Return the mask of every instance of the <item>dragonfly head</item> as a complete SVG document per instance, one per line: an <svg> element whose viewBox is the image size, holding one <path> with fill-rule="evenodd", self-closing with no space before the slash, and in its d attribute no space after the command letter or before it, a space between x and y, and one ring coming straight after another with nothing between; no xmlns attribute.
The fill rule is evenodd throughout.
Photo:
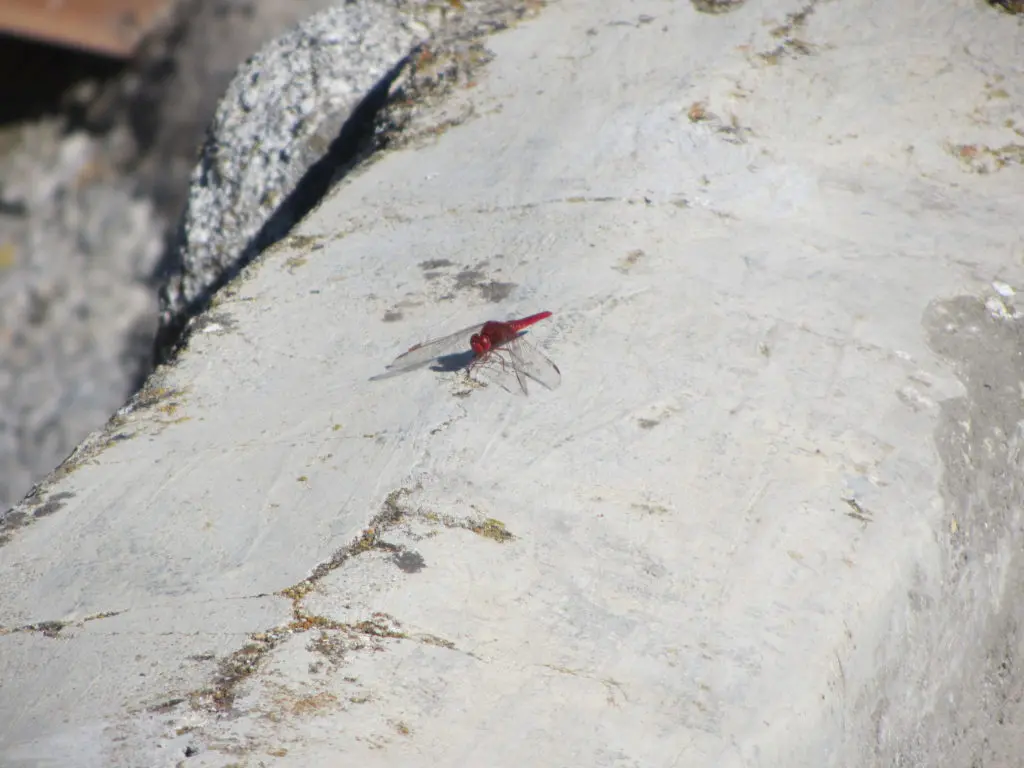
<svg viewBox="0 0 1024 768"><path fill-rule="evenodd" d="M474 334L470 340L470 345L474 353L477 357L481 356L491 349L491 341L488 336L481 334Z"/></svg>

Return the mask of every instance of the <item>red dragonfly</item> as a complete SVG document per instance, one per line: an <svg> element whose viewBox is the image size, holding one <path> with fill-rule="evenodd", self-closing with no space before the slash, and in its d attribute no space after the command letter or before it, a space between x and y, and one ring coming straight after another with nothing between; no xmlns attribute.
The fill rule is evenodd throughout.
<svg viewBox="0 0 1024 768"><path fill-rule="evenodd" d="M446 371L466 369L470 376L477 374L486 379L490 379L509 391L520 389L524 394L528 393L527 381L532 380L549 389L555 389L560 383L560 371L552 361L522 338L523 329L553 315L549 310L517 320L487 322L469 327L447 336L415 345L387 366L386 372L370 379L378 380L419 368L434 362L439 363L432 369Z"/></svg>

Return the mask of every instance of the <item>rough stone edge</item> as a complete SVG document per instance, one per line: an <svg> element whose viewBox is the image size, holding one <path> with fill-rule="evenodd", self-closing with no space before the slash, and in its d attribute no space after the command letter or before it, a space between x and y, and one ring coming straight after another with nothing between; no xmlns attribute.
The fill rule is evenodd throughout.
<svg viewBox="0 0 1024 768"><path fill-rule="evenodd" d="M316 13L268 44L241 66L218 106L191 177L189 199L171 248L175 269L160 290L160 326L155 346L156 360L164 360L186 321L207 304L211 295L264 248L280 239L328 191L334 167L348 166L364 142L368 126L414 46L416 36L404 17L390 5L362 3L335 7Z"/></svg>
<svg viewBox="0 0 1024 768"><path fill-rule="evenodd" d="M417 28L430 30L365 92L357 104L349 103L328 115L317 116L319 129L293 151L306 157L306 172L291 185L273 191L273 199L280 202L274 211L267 213L258 231L240 247L219 245L222 251L214 260L213 272L188 290L189 300L183 301L182 276L173 276L161 292L161 325L154 347L156 363L170 362L187 343L190 322L208 308L214 295L268 248L278 242L348 174L374 160L384 149L402 147L433 138L471 116L471 108L453 116L437 117L435 109L457 89L471 84L478 71L492 59L483 39L541 11L547 0L481 0L470 6L436 8L423 0L397 0L399 11ZM328 129L334 130L341 121L341 128L325 152L317 156L317 148L325 143ZM188 222L184 218L179 238L180 248L189 248ZM199 164L192 178L199 179L207 165Z"/></svg>
<svg viewBox="0 0 1024 768"><path fill-rule="evenodd" d="M419 145L436 139L440 134L472 117L471 109L453 116L438 109L459 89L465 89L493 58L485 44L486 38L540 12L548 0L480 0L470 9L431 20L431 25L439 30L429 42L420 44L394 68L383 81L378 81L377 97L384 99L377 109L359 117L370 122L359 146L344 165L338 166L330 150L314 161L318 175L330 170L331 176L323 195L348 174L369 166L387 150ZM163 336L163 356L140 390L99 429L91 433L53 471L33 486L21 501L0 514L0 549L12 540L18 531L59 510L74 494L64 486L68 477L113 445L131 438L142 430L161 430L181 417L176 414L187 394L169 383L179 353L186 348L191 334L205 327L204 317L217 290L245 282L247 264L237 263L202 305L197 305L195 314L183 319L178 336ZM403 6L408 12L422 11L417 0L411 0ZM253 268L258 268L260 257L272 243L268 243L263 251L252 254ZM322 198L315 198L306 211L313 209ZM334 142L342 142L344 126ZM161 349L158 335L157 352Z"/></svg>

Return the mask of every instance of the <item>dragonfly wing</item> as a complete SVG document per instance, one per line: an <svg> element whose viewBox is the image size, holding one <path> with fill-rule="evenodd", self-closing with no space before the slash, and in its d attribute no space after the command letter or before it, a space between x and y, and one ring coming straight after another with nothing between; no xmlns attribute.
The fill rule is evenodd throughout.
<svg viewBox="0 0 1024 768"><path fill-rule="evenodd" d="M391 374L400 373L422 367L441 357L460 351L468 351L470 347L470 338L481 329L481 324L477 324L449 335L416 345L395 359L386 369Z"/></svg>
<svg viewBox="0 0 1024 768"><path fill-rule="evenodd" d="M527 393L526 376L515 367L509 354L503 347L473 361L469 369L470 375L479 380L497 385L511 394Z"/></svg>
<svg viewBox="0 0 1024 768"><path fill-rule="evenodd" d="M521 338L517 338L507 345L514 367L518 373L538 383L548 389L555 389L560 385L561 379L560 371L556 365L533 345ZM522 381L522 390L526 392L526 382Z"/></svg>
<svg viewBox="0 0 1024 768"><path fill-rule="evenodd" d="M471 373L481 379L498 385L507 391L514 394L520 392L527 395L529 390L528 381L532 380L549 389L553 389L559 385L561 376L557 366L534 347L521 339L516 339L495 348L491 352L476 360L470 366Z"/></svg>

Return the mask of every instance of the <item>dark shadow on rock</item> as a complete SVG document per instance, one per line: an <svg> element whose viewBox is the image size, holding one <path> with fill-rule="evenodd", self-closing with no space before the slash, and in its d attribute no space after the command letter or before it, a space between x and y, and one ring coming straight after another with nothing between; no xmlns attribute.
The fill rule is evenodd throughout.
<svg viewBox="0 0 1024 768"><path fill-rule="evenodd" d="M154 314L144 316L136 321L125 337L120 357L122 367L127 375L125 398L128 398L142 388L153 369L153 340L156 333L157 318Z"/></svg>
<svg viewBox="0 0 1024 768"><path fill-rule="evenodd" d="M475 354L471 349L467 351L443 356L436 359L430 367L431 371L450 373L466 368L474 360ZM470 343L467 337L467 346Z"/></svg>

